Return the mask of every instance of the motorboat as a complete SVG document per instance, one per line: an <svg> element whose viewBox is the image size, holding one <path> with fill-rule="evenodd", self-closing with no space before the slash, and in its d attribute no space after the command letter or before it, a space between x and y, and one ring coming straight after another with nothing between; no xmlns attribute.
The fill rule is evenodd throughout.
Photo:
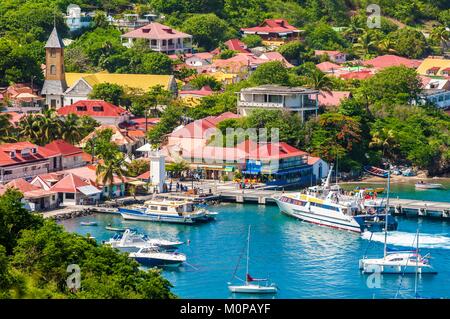
<svg viewBox="0 0 450 319"><path fill-rule="evenodd" d="M204 208L197 208L192 201L184 200L168 200L165 199L161 200L151 200L147 201L142 205L136 205L129 207L119 208L119 212L125 220L151 221L156 222L165 222L171 223L192 224L210 221L215 219L217 213L211 212Z"/></svg>
<svg viewBox="0 0 450 319"><path fill-rule="evenodd" d="M99 224L96 222L80 222L80 225L83 226L96 226Z"/></svg>
<svg viewBox="0 0 450 319"><path fill-rule="evenodd" d="M416 189L442 189L444 188L442 184L436 183L430 183L421 181L415 184L415 186Z"/></svg>
<svg viewBox="0 0 450 319"><path fill-rule="evenodd" d="M123 234L117 234L108 240L104 242L105 245L125 251L135 252L141 248L151 247L155 246L167 250L173 250L178 248L184 242L176 241L172 241L156 238L150 238L146 235L138 233L127 228Z"/></svg>
<svg viewBox="0 0 450 319"><path fill-rule="evenodd" d="M333 166L331 166L326 180L324 184L320 186L314 186L307 189L306 194L302 193L284 194L273 197L281 212L307 222L323 226L360 233L367 230L374 231L379 231L383 229L386 224L384 219L387 219L387 226L389 230L393 230L397 229L398 224L393 216L379 211L384 211L385 203L380 200L375 201L371 198L366 198L364 189L354 194L348 195L344 193L338 184L330 186L330 182Z"/></svg>
<svg viewBox="0 0 450 319"><path fill-rule="evenodd" d="M250 227L249 225L247 240L247 256L246 273L246 277L245 281L236 276L236 270L233 277L243 282L243 285L234 285L228 282L228 289L233 293L261 294L273 294L277 293L277 286L273 283L269 284L269 280L265 278L263 279L253 278L249 273L249 262L250 240Z"/></svg>
<svg viewBox="0 0 450 319"><path fill-rule="evenodd" d="M140 248L137 252L133 252L129 253L129 257L132 258L144 266L153 267L157 266L162 267L178 267L187 260L186 255L176 252L170 252L162 250L158 247L154 246L152 247L148 247Z"/></svg>

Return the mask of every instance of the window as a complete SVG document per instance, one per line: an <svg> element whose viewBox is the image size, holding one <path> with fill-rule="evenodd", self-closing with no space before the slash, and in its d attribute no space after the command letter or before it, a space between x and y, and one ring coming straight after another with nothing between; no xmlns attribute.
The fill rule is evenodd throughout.
<svg viewBox="0 0 450 319"><path fill-rule="evenodd" d="M56 108L56 104L57 104L55 99L51 99L50 103L51 107L52 108Z"/></svg>
<svg viewBox="0 0 450 319"><path fill-rule="evenodd" d="M87 107L85 106L77 106L77 111L81 111L79 112L83 111L87 111Z"/></svg>
<svg viewBox="0 0 450 319"><path fill-rule="evenodd" d="M52 75L56 75L56 66L55 65L51 65L50 68L50 74Z"/></svg>
<svg viewBox="0 0 450 319"><path fill-rule="evenodd" d="M75 194L73 193L65 193L65 198L68 199L74 199L75 198Z"/></svg>
<svg viewBox="0 0 450 319"><path fill-rule="evenodd" d="M52 57L56 57L56 49L54 48L53 47L50 51L50 56Z"/></svg>
<svg viewBox="0 0 450 319"><path fill-rule="evenodd" d="M150 206L150 210L154 210L157 211L158 209L158 207L156 206Z"/></svg>
<svg viewBox="0 0 450 319"><path fill-rule="evenodd" d="M273 103L282 103L282 96L278 95L269 95L268 98L268 102Z"/></svg>
<svg viewBox="0 0 450 319"><path fill-rule="evenodd" d="M169 209L165 206L161 206L161 211L166 211Z"/></svg>
<svg viewBox="0 0 450 319"><path fill-rule="evenodd" d="M103 112L103 110L104 110L102 106L94 106L93 109L94 112Z"/></svg>

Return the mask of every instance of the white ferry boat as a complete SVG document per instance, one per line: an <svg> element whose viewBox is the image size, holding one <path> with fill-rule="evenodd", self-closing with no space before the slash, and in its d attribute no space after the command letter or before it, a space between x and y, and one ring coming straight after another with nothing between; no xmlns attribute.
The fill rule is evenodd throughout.
<svg viewBox="0 0 450 319"><path fill-rule="evenodd" d="M284 194L274 198L281 212L307 222L329 227L361 233L366 230L375 231L382 231L385 226L385 222L386 214L377 209L368 209L362 192L354 195L344 195L340 187L337 185L330 186L331 173L333 167L331 167L326 181L323 186L316 186L308 188L307 193ZM388 230L393 230L397 229L397 223L391 215L388 215Z"/></svg>
<svg viewBox="0 0 450 319"><path fill-rule="evenodd" d="M192 224L214 220L217 213L209 211L203 208L195 208L193 201L181 200L150 200L141 205L135 205L125 208L119 208L119 212L125 220L151 221L156 222L181 223L184 224Z"/></svg>

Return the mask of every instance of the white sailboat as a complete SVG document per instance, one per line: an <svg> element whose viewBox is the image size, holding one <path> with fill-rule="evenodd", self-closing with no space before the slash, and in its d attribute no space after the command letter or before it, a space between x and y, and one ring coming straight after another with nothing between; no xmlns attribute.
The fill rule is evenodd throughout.
<svg viewBox="0 0 450 319"><path fill-rule="evenodd" d="M382 258L364 258L359 260L359 268L364 273L370 273L379 272L383 274L422 274L424 273L433 274L437 273L429 263L428 259L428 255L422 257L419 253L419 231L416 237L417 245L416 250L400 251L389 251L387 245L387 227L385 227L384 254ZM390 184L390 170L388 173L388 186L386 202L386 217L388 214L389 206Z"/></svg>
<svg viewBox="0 0 450 319"><path fill-rule="evenodd" d="M250 237L250 231L251 227L250 225L248 230L247 247L247 254L246 273L246 277L245 281L235 276L234 277L240 280L245 283L242 285L231 285L230 282L228 287L231 292L236 293L261 294L273 294L277 293L277 287L273 283L269 285L268 279L261 279L253 278L249 273L249 259Z"/></svg>

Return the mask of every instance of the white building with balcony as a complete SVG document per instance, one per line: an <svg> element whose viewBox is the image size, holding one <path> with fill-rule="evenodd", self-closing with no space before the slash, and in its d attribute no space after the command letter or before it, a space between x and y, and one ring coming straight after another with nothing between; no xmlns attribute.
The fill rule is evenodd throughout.
<svg viewBox="0 0 450 319"><path fill-rule="evenodd" d="M121 36L124 46L129 47L133 47L133 42L139 39L146 41L151 50L168 54L175 54L192 53L192 35L191 35L175 30L168 26L163 25L157 22L151 22L151 23L132 31L128 32Z"/></svg>
<svg viewBox="0 0 450 319"><path fill-rule="evenodd" d="M298 112L303 122L312 116L316 116L318 111L318 95L320 91L301 87L290 87L275 85L264 85L256 87L245 88L238 92L237 108L240 115L247 116L253 109L284 110L292 112Z"/></svg>

